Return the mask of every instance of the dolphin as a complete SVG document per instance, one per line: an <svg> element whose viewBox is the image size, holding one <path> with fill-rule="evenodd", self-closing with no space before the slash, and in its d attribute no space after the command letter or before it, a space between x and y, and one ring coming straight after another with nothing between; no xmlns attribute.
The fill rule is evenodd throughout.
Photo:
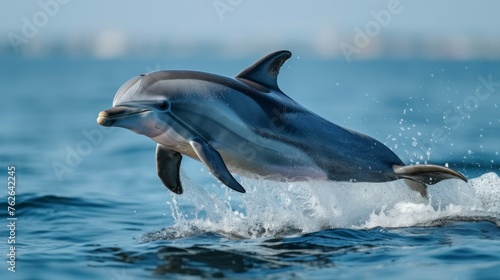
<svg viewBox="0 0 500 280"><path fill-rule="evenodd" d="M244 189L232 174L256 174L272 180L286 180L290 181L319 180L362 182L384 182L403 179L409 187L426 197L428 185L447 179L467 180L462 174L446 167L428 164L406 166L396 154L382 143L366 135L340 126L330 122L302 106L280 90L277 81L279 70L286 60L291 57L291 52L284 50L268 54L233 78L203 72L178 70L158 71L134 77L121 86L114 98L111 108L98 114L97 123L103 126L123 127L148 137L157 143L156 154L156 167L158 176L166 187L176 194L183 194L179 171L183 154L203 163L217 179L233 190L244 193Z"/></svg>

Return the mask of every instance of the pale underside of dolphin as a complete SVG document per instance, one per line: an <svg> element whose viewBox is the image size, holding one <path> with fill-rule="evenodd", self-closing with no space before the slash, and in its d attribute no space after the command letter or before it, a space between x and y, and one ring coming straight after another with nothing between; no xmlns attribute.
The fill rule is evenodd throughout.
<svg viewBox="0 0 500 280"><path fill-rule="evenodd" d="M303 107L280 90L277 83L278 72L283 64L292 54L288 51L278 51L268 55L243 71L234 78L196 71L159 71L135 77L124 84L115 95L112 108L99 113L97 121L100 125L123 127L147 136L157 143L156 155L157 173L164 185L177 194L183 193L179 172L182 155L186 155L203 163L218 180L235 191L246 192L231 173L256 174L272 180L283 180L296 181L316 179L321 180L363 182L384 182L402 179L415 191L427 196L426 186L447 179L467 180L461 173L448 168L435 165L418 165L406 166L397 155L379 141L358 132L341 127L326 120Z"/></svg>

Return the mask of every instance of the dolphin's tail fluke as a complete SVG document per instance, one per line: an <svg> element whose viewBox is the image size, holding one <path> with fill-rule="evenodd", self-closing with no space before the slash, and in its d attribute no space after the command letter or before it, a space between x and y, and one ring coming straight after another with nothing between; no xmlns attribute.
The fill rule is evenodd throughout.
<svg viewBox="0 0 500 280"><path fill-rule="evenodd" d="M435 184L443 180L450 179L459 179L467 182L467 178L463 175L456 171L446 167L435 165L429 165L418 165L404 166L394 165L393 168L395 174L398 179L404 179L406 183L411 189L416 191L420 193L423 197L427 197L427 185Z"/></svg>

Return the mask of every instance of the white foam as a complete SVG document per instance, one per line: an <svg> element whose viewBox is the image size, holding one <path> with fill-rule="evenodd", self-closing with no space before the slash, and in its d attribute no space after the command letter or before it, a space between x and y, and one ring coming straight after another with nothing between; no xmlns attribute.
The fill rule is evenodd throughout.
<svg viewBox="0 0 500 280"><path fill-rule="evenodd" d="M169 238L189 236L207 232L222 234L229 237L247 238L268 237L287 234L312 232L332 228L367 229L377 227L402 227L439 225L451 220L490 220L500 226L500 179L496 173L486 173L479 177L472 179L467 183L456 180L448 180L429 187L429 199L422 198L418 193L411 190L401 181L385 183L344 183L319 181L282 183L265 180L261 178L240 178L240 182L247 190L246 194L235 193L224 186L197 186L184 177L185 193L181 196L173 195L168 203L174 218L174 224L156 234L154 238Z"/></svg>

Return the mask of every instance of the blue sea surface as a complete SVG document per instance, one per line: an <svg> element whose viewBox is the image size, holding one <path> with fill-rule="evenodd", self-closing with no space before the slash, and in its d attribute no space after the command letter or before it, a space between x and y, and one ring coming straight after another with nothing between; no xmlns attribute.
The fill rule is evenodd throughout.
<svg viewBox="0 0 500 280"><path fill-rule="evenodd" d="M203 56L98 60L87 58L50 57L37 58L3 57L0 67L1 103L0 157L1 167L0 216L4 221L0 231L0 248L3 260L0 269L0 279L194 279L198 278L273 279L500 279L500 61L371 60L365 61L319 60L296 54L282 68L278 81L282 90L307 108L335 123L370 135L388 146L407 164L428 163L446 165L465 174L469 183L449 180L429 187L429 199L423 198L402 183L275 182L259 178L236 177L247 190L246 194L237 193L222 185L198 162L184 158L181 171L185 194L175 195L162 185L155 172L155 142L124 129L100 127L95 121L99 111L109 108L117 89L132 76L158 69L190 69L234 76L259 57L219 58ZM14 216L8 213L8 166L15 166L16 187ZM15 273L9 270L10 237L15 234ZM14 232L8 228L11 217L17 218Z"/></svg>

